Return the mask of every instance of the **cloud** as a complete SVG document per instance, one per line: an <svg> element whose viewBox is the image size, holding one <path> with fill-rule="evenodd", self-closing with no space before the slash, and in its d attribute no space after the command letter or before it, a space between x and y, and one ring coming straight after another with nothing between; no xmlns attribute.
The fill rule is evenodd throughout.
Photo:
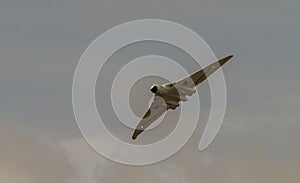
<svg viewBox="0 0 300 183"><path fill-rule="evenodd" d="M68 159L71 163L76 173L77 178L78 182L85 182L94 183L103 182L107 183L124 182L130 182L135 183L142 182L146 183L150 182L165 183L188 183L190 179L186 171L180 168L180 164L176 164L179 162L174 162L165 161L162 163L146 166L129 166L116 163L109 160L105 158L96 152L82 139L74 139L65 142L60 145L65 149L65 151Z"/></svg>
<svg viewBox="0 0 300 183"><path fill-rule="evenodd" d="M11 183L37 183L44 182L42 183L67 182L71 181L74 174L73 169L68 162L65 157L64 153L58 149L42 144L42 143L15 130L10 128L1 128L0 131L0 173L0 182Z"/></svg>

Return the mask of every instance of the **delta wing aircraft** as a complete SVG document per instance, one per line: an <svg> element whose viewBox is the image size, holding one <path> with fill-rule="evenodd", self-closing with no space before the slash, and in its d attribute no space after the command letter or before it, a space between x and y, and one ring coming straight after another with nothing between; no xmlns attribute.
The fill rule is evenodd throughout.
<svg viewBox="0 0 300 183"><path fill-rule="evenodd" d="M148 110L145 114L142 119L137 126L132 136L132 139L135 140L139 134L140 134L149 126L163 114L169 109L175 110L180 104L178 103L181 101L187 101L187 96L190 96L196 92L196 86L204 81L213 73L233 57L233 54L220 60L215 62L196 72L187 77L175 82L163 84L164 85L153 85L150 89L151 92L154 93L154 97L153 101Z"/></svg>

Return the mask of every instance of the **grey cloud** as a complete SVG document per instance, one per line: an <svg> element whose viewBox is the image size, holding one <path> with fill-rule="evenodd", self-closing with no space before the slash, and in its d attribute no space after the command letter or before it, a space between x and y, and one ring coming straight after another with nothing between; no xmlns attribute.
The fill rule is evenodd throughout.
<svg viewBox="0 0 300 183"><path fill-rule="evenodd" d="M300 159L298 158L299 150L292 151L286 150L278 157L274 159L270 153L263 148L247 141L242 145L238 142L231 139L228 134L221 133L211 147L207 151L200 152L196 149L198 141L194 138L185 145L183 149L169 159L159 163L147 166L128 166L114 163L106 159L91 149L83 139L75 139L62 143L60 147L64 148L68 159L75 169L78 182L90 182L94 183L101 182L111 183L118 182L128 182L137 183L142 181L146 183L150 182L165 183L190 183L202 181L207 182L222 182L226 183L239 182L260 182L269 183L292 182L300 179L297 171L300 167ZM220 144L230 144L227 147Z"/></svg>
<svg viewBox="0 0 300 183"><path fill-rule="evenodd" d="M43 182L47 183L60 182L72 182L74 174L73 168L71 167L69 163L66 159L64 153L58 149L50 146L44 144L11 128L1 127L0 132L0 155L0 182L13 183L17 183L21 182L26 183L38 183Z"/></svg>

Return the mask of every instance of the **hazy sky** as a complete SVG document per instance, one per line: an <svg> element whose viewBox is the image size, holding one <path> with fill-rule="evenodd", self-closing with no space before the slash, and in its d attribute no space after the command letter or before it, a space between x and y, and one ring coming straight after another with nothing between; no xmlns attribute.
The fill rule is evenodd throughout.
<svg viewBox="0 0 300 183"><path fill-rule="evenodd" d="M299 182L300 154L300 112L299 57L300 27L299 14L300 2L296 0L226 0L207 0L203 1L191 0L150 0L105 0L95 1L61 0L13 0L0 2L0 53L1 57L0 72L0 117L0 182L96 182L146 182L170 183L211 182L262 182L266 183ZM235 55L232 63L226 65L223 69L228 91L228 102L225 118L220 131L212 145L205 152L198 152L197 147L203 126L202 122L189 142L176 154L168 160L147 167L134 167L116 164L100 156L87 145L79 132L72 110L72 80L75 69L81 55L88 45L100 34L112 27L128 21L145 18L166 19L186 26L198 33L210 46L218 58L231 54ZM133 46L127 49L131 54L121 53L110 59L116 62L121 58L126 58L153 53L171 57L182 62L185 57L174 49L162 44L156 45L146 44ZM209 94L208 84L206 83L197 89L203 96L203 114L200 121L206 118L208 113L209 100L205 99Z"/></svg>

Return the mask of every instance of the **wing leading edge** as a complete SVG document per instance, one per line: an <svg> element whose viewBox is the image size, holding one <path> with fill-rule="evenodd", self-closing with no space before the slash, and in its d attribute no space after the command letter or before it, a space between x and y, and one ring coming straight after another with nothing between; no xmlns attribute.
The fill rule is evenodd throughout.
<svg viewBox="0 0 300 183"><path fill-rule="evenodd" d="M213 73L217 70L223 65L230 60L233 56L234 55L230 55L213 63L198 71L183 79L176 82L179 85L186 87L193 88L204 81ZM193 82L193 83L191 82L192 80Z"/></svg>
<svg viewBox="0 0 300 183"><path fill-rule="evenodd" d="M135 140L140 133L141 133L156 120L163 114L167 111L167 105L165 101L162 97L158 96L155 96L153 101L150 107L143 117L143 118L137 126L132 136L132 139Z"/></svg>

